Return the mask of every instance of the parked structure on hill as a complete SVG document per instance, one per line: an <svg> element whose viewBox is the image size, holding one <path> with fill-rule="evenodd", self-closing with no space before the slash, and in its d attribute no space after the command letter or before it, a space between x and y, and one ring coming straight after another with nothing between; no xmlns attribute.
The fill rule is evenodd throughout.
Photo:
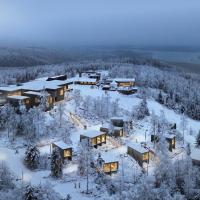
<svg viewBox="0 0 200 200"><path fill-rule="evenodd" d="M142 168L143 166L143 164L144 162L149 163L150 159L152 159L154 155L153 151L148 147L141 143L135 143L131 142L133 143L129 143L127 149L127 154L129 155L137 161Z"/></svg>
<svg viewBox="0 0 200 200"><path fill-rule="evenodd" d="M173 134L165 134L164 136L169 145L169 151L171 151L176 148L176 136ZM159 140L159 136L157 135L153 135L152 133L151 138L151 142L156 142L156 144Z"/></svg>
<svg viewBox="0 0 200 200"><path fill-rule="evenodd" d="M80 141L85 140L83 139L88 139L91 145L95 147L96 149L98 146L102 146L101 145L106 143L106 133L104 132L99 131L95 130L90 130L86 131L80 135Z"/></svg>
<svg viewBox="0 0 200 200"><path fill-rule="evenodd" d="M63 162L66 160L72 160L72 148L71 146L67 144L62 141L60 141L52 143L52 149L57 148L58 148L59 151Z"/></svg>

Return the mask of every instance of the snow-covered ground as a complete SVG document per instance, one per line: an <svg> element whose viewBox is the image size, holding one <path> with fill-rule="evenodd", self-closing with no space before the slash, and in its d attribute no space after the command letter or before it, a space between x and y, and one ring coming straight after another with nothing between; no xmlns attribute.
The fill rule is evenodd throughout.
<svg viewBox="0 0 200 200"><path fill-rule="evenodd" d="M40 171L32 171L26 168L23 163L23 159L25 150L25 147L20 147L17 154L9 144L9 147L6 146L5 139L0 139L0 161L5 161L18 178L19 179L23 178L23 182L30 182L37 185L41 183L49 182L53 185L54 189L64 197L68 194L72 195L72 199L95 199L84 195L80 192L85 189L86 182L85 178L77 177L76 173L78 169L78 167L76 163L72 161L70 164L66 165L64 169L65 180L55 180L50 177L50 170ZM126 144L131 141L135 141L140 142L145 141L145 134L147 135L146 140L149 141L150 139L150 119L148 118L139 123L133 125L135 125L133 130L134 134L126 138L122 139L124 145L117 147L113 145L111 140L108 139L108 143L104 145L96 150L95 149L96 156L100 151L102 155L108 159L113 158L119 161L119 170L117 174L112 177L118 179L122 172L122 162L123 164L123 169L127 175L126 179L131 178L135 175L133 172L140 173L141 170L137 163L130 157L123 157L126 153L127 149ZM154 113L158 115L160 114L161 110L164 111L166 118L169 122L177 124L177 128L181 133L181 115L180 115L158 103L151 99L147 100L149 110ZM138 105L141 101L136 94L130 95L125 95L121 94L116 91L108 91L109 94L112 100L119 99L119 103L120 107L127 111L131 111L134 106ZM105 91L97 88L92 88L89 86L74 85L72 89L79 89L83 97L86 97L88 95L95 97L105 95ZM188 129L185 134L185 141L194 144L195 139L195 135L189 135L189 128L191 127L196 134L200 129L200 122L188 118ZM80 139L80 135L83 131L83 127L78 126L76 130L74 130L70 133L73 147L74 151L77 151L77 147ZM45 153L50 154L50 147L49 143L40 147L40 153L43 154ZM66 105L66 115L67 115L74 110L73 104L69 101ZM100 124L88 124L88 130L99 130ZM78 184L80 181L81 188L75 188L75 184ZM6 133L2 131L1 138L6 137ZM54 140L58 140L61 138L54 135ZM92 181L89 185L91 187L95 187Z"/></svg>

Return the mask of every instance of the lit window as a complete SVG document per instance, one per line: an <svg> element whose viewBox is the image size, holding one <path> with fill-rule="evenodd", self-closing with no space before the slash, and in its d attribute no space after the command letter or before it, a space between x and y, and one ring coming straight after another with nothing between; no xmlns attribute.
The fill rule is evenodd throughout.
<svg viewBox="0 0 200 200"><path fill-rule="evenodd" d="M99 135L97 138L97 144L100 144L101 142L101 137Z"/></svg>
<svg viewBox="0 0 200 200"><path fill-rule="evenodd" d="M64 157L71 157L71 151L69 150L64 150Z"/></svg>
<svg viewBox="0 0 200 200"><path fill-rule="evenodd" d="M64 95L64 90L62 88L60 91L60 96Z"/></svg>
<svg viewBox="0 0 200 200"><path fill-rule="evenodd" d="M115 163L111 163L111 165L110 168L111 166L111 171L117 171L118 165L118 163L116 161Z"/></svg>
<svg viewBox="0 0 200 200"><path fill-rule="evenodd" d="M146 154L143 154L143 160L148 160L148 153L144 153Z"/></svg>
<svg viewBox="0 0 200 200"><path fill-rule="evenodd" d="M25 101L25 104L29 104L30 102L29 98L28 100L27 98Z"/></svg>
<svg viewBox="0 0 200 200"><path fill-rule="evenodd" d="M104 164L103 169L105 173L108 172L110 172L110 164Z"/></svg>
<svg viewBox="0 0 200 200"><path fill-rule="evenodd" d="M96 145L97 143L96 142L96 138L92 138L92 145Z"/></svg>
<svg viewBox="0 0 200 200"><path fill-rule="evenodd" d="M106 135L102 135L102 142L105 142L106 140Z"/></svg>

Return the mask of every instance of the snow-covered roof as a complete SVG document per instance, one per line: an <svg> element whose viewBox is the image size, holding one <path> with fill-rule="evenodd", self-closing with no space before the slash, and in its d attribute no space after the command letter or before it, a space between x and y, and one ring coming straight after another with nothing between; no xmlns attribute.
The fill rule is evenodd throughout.
<svg viewBox="0 0 200 200"><path fill-rule="evenodd" d="M10 92L19 90L22 88L19 86L7 86L3 87L0 87L0 91L9 91Z"/></svg>
<svg viewBox="0 0 200 200"><path fill-rule="evenodd" d="M39 96L44 96L44 94L40 92L28 91L23 93L26 94L27 94ZM47 93L46 95L49 96L51 95Z"/></svg>
<svg viewBox="0 0 200 200"><path fill-rule="evenodd" d="M79 77L75 80L77 81L84 82L91 82L96 83L96 79L89 78L85 77Z"/></svg>
<svg viewBox="0 0 200 200"><path fill-rule="evenodd" d="M52 143L62 149L64 149L73 148L71 146L62 141L60 141Z"/></svg>
<svg viewBox="0 0 200 200"><path fill-rule="evenodd" d="M124 128L122 127L117 127L115 125L113 129L116 130L122 130Z"/></svg>
<svg viewBox="0 0 200 200"><path fill-rule="evenodd" d="M111 117L110 120L117 120L130 121L129 117L125 116L120 116L122 117L114 116L116 117Z"/></svg>
<svg viewBox="0 0 200 200"><path fill-rule="evenodd" d="M191 158L194 160L199 160L200 162L200 149L198 148L191 148Z"/></svg>
<svg viewBox="0 0 200 200"><path fill-rule="evenodd" d="M104 85L103 88L110 88L110 85Z"/></svg>
<svg viewBox="0 0 200 200"><path fill-rule="evenodd" d="M12 96L8 96L7 98L11 99L15 99L22 100L30 98L26 96L14 95Z"/></svg>
<svg viewBox="0 0 200 200"><path fill-rule="evenodd" d="M144 153L146 153L150 151L146 148L140 143L129 142L127 145L129 145L127 146L143 154Z"/></svg>
<svg viewBox="0 0 200 200"><path fill-rule="evenodd" d="M114 81L119 82L135 82L135 79L133 78L129 79L131 78L115 78Z"/></svg>
<svg viewBox="0 0 200 200"><path fill-rule="evenodd" d="M86 130L88 131L84 131L81 135L91 138L96 137L100 135L104 134L106 133L96 130Z"/></svg>
<svg viewBox="0 0 200 200"><path fill-rule="evenodd" d="M109 153L105 153L107 154L101 155L101 156L105 163L115 162L119 162L119 158L113 154Z"/></svg>

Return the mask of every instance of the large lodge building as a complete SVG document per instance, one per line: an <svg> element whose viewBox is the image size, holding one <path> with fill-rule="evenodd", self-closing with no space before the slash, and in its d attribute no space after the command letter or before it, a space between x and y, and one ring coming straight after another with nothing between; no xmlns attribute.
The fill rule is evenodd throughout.
<svg viewBox="0 0 200 200"><path fill-rule="evenodd" d="M45 95L47 99L48 105L47 110L51 109L53 107L54 103L64 100L65 96L65 92L69 91L70 90L69 85L73 84L73 79L67 79L67 75L60 75L62 76L58 76L50 77L46 79L36 80L24 83L14 86L0 87L0 104L2 105L6 103L10 103L13 107L18 107L21 101L26 107L28 109L35 106L39 106L41 98Z"/></svg>

